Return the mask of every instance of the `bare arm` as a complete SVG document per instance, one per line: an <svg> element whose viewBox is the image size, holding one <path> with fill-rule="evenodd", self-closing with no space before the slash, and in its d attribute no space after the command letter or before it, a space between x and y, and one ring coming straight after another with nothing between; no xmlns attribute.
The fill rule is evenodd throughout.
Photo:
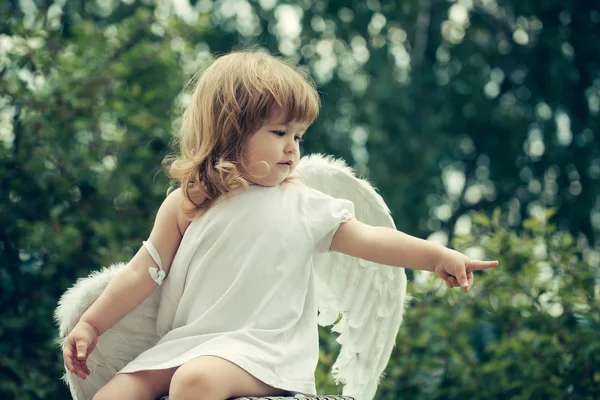
<svg viewBox="0 0 600 400"><path fill-rule="evenodd" d="M154 291L157 285L148 272L148 267L158 267L145 247L141 247L125 268L121 269L114 277L100 296L82 316L80 322L90 324L96 331L100 335L140 304L147 297ZM164 269L167 274L185 231L189 223L181 210L181 204L184 198L181 190L177 189L166 198L159 209L149 238L159 252Z"/></svg>
<svg viewBox="0 0 600 400"><path fill-rule="evenodd" d="M374 227L353 219L341 225L334 236L330 250L341 252L352 256L387 265L429 271L433 271L435 264L446 248L438 244L414 237L393 229L384 227Z"/></svg>
<svg viewBox="0 0 600 400"><path fill-rule="evenodd" d="M466 292L471 285L473 280L472 271L490 268L498 265L497 261L486 261L472 260L463 254L435 243L411 236L391 228L370 226L353 219L341 225L335 233L330 249L380 264L428 271L437 273L450 286L462 286Z"/></svg>
<svg viewBox="0 0 600 400"><path fill-rule="evenodd" d="M157 265L145 247L141 247L125 268L121 269L114 277L98 298L82 316L80 320L67 337L63 349L63 359L68 370L83 379L91 373L86 361L88 356L94 349L98 341L98 337L135 308L156 289L157 284L148 272L149 266L156 269ZM171 193L162 204L158 211L149 239L154 245L160 256L163 268L167 275L184 233L190 223L182 209L182 205L189 206L189 202L184 198L182 191L178 189Z"/></svg>

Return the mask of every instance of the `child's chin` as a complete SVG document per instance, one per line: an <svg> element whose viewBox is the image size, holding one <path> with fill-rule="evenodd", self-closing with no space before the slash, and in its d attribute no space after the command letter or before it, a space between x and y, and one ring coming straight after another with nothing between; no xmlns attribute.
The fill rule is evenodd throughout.
<svg viewBox="0 0 600 400"><path fill-rule="evenodd" d="M269 187L273 187L278 185L284 181L282 180L272 180L264 183L263 186Z"/></svg>
<svg viewBox="0 0 600 400"><path fill-rule="evenodd" d="M266 178L262 179L251 179L250 181L255 184L258 185L266 187L273 187L279 185L279 184L284 181L282 179L270 178Z"/></svg>

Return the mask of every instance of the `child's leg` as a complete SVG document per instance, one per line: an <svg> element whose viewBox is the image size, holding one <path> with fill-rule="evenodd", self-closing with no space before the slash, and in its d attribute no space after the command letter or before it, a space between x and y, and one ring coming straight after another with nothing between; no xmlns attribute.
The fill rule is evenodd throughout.
<svg viewBox="0 0 600 400"><path fill-rule="evenodd" d="M169 389L169 385L174 373L177 368L171 368L162 370L151 370L122 374L117 375L96 393L93 400L154 400L160 396L168 393Z"/></svg>
<svg viewBox="0 0 600 400"><path fill-rule="evenodd" d="M172 378L169 390L169 400L224 400L232 397L255 396L269 396L282 395L284 391L270 386L257 379L243 369L232 363L221 358L209 356L203 356L194 359L184 364L177 369Z"/></svg>

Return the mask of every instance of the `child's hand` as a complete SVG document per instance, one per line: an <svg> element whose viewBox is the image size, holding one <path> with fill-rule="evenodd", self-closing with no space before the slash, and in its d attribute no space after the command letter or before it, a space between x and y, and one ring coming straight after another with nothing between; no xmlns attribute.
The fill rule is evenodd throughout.
<svg viewBox="0 0 600 400"><path fill-rule="evenodd" d="M450 249L445 249L442 258L438 261L433 270L440 277L445 280L447 287L462 287L466 294L473 284L473 271L486 269L498 266L498 261L489 261L473 260L461 253Z"/></svg>
<svg viewBox="0 0 600 400"><path fill-rule="evenodd" d="M88 323L80 321L71 332L66 339L63 349L63 357L66 368L71 372L83 379L91 373L86 362L88 355L92 352L96 345L98 340L98 332L93 326Z"/></svg>

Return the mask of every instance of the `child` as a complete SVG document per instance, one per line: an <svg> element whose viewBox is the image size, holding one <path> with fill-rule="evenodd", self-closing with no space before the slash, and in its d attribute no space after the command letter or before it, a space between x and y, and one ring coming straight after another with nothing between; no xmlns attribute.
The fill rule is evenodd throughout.
<svg viewBox="0 0 600 400"><path fill-rule="evenodd" d="M315 87L291 66L267 54L241 52L220 57L202 74L181 121L180 157L169 164L168 173L181 184L162 203L149 238L126 267L117 274L67 337L63 353L66 368L83 379L90 373L85 361L96 345L98 337L137 306L161 284L166 274L156 323L161 340L122 369L109 383L99 390L94 399L154 399L169 392L170 400L223 400L231 397L280 395L289 392L315 394L314 373L318 356L317 313L310 259L314 251L335 251L380 263L436 272L451 287L461 286L466 293L474 281L472 271L494 267L498 263L472 260L460 253L388 228L367 226L353 218L353 203L330 197L303 185L294 174L304 133L318 115L319 101Z"/></svg>

